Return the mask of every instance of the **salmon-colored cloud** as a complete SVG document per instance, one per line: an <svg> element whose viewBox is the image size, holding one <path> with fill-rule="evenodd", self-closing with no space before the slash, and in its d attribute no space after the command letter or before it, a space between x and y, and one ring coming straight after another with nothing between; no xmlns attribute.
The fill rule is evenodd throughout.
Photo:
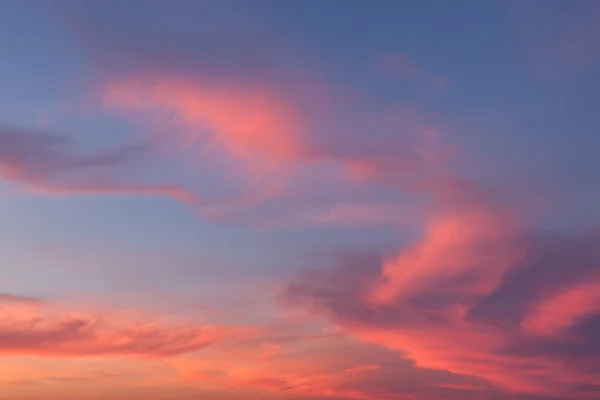
<svg viewBox="0 0 600 400"><path fill-rule="evenodd" d="M239 155L250 152L269 157L285 159L294 158L305 152L300 136L302 131L301 120L276 92L266 87L234 87L167 78L162 78L157 81L137 80L114 84L106 90L105 100L108 105L131 110L152 110L159 113L167 112L176 115L189 130L189 135L206 135L209 143L217 143L223 145L234 154Z"/></svg>
<svg viewBox="0 0 600 400"><path fill-rule="evenodd" d="M80 311L45 303L41 304L21 301L4 305L0 317L0 353L7 355L24 355L58 357L89 357L93 356L114 357L171 357L199 350L240 334L240 328L215 326L210 324L176 323L142 316L134 317L121 313L107 313L93 312L86 310Z"/></svg>
<svg viewBox="0 0 600 400"><path fill-rule="evenodd" d="M215 159L228 165L225 171L220 171L225 179L232 179L238 187L236 197L225 201L212 212L222 218L252 219L252 213L261 215L262 223L269 225L276 221L300 223L354 224L358 225L401 224L404 217L391 212L392 207L377 199L357 204L353 195L361 184L405 185L405 181L419 179L440 166L452 155L452 151L443 144L437 132L418 111L406 108L365 113L349 100L332 96L332 102L320 101L319 89L304 91L291 84L288 88L263 82L214 81L192 76L174 76L159 72L136 75L111 81L103 90L104 105L110 110L130 116L140 116L151 125L158 120L162 143L179 143L184 154L191 156L196 169L211 168ZM293 203L297 209L286 209L284 216L277 216L277 207ZM311 202L318 192L330 199L326 204ZM265 204L271 205L269 217L263 217L261 207Z"/></svg>
<svg viewBox="0 0 600 400"><path fill-rule="evenodd" d="M597 249L598 235L594 232L546 237L533 231L514 208L468 185L436 185L435 203L422 238L404 247L396 257L354 263L331 271L308 275L289 287L286 298L291 304L306 307L314 313L327 316L346 333L360 340L381 345L404 353L420 367L480 378L511 393L589 399L599 394L590 385L600 377L592 365L600 350L593 338L598 332L599 305L596 287L585 280L596 276L600 267L600 253Z"/></svg>
<svg viewBox="0 0 600 400"><path fill-rule="evenodd" d="M578 321L596 313L600 310L600 279L597 277L585 282L579 283L567 288L546 300L534 306L523 322L523 326L531 331L541 335L561 335L562 331L578 323Z"/></svg>
<svg viewBox="0 0 600 400"><path fill-rule="evenodd" d="M440 397L454 399L469 398L465 386L472 392L488 389L484 383L475 381L469 378L416 369L409 360L378 347L362 344L343 336L316 335L299 340L281 343L278 356L266 360L259 357L260 351L236 351L230 354L220 353L207 355L201 360L180 360L177 365L184 375L202 382L210 382L230 388L252 388L274 393L280 396L304 396L317 399L326 398L342 398L368 400L383 398L409 399L414 397L414 393L419 392L422 399L433 400ZM367 361L373 364L363 364ZM268 341L269 337L263 339Z"/></svg>
<svg viewBox="0 0 600 400"><path fill-rule="evenodd" d="M335 99L339 104L324 104L318 100L311 104L305 93L260 83L229 83L205 81L195 78L173 78L166 74L149 74L110 83L104 92L104 103L109 108L130 112L145 112L152 118L169 115L175 125L180 125L183 139L194 138L214 146L215 151L225 149L230 156L243 158L250 157L255 164L284 166L282 162L308 163L331 162L339 164L351 175L381 175L384 171L395 173L423 168L446 150L439 143L435 143L435 130L414 110L395 110L378 113L366 113L350 109L342 116L337 109L351 107L342 99Z"/></svg>
<svg viewBox="0 0 600 400"><path fill-rule="evenodd" d="M396 258L385 261L383 268L383 283L374 289L374 297L376 301L394 301L397 296L407 296L427 290L433 285L452 277L476 273L482 264L487 266L485 276L470 281L458 287L454 285L448 289L466 295L474 296L487 293L497 286L503 273L519 259L521 250L509 241L515 235L515 222L511 221L509 215L481 206L474 209L461 210L433 217L427 228L425 239L402 251ZM445 290L444 286L437 287L438 293Z"/></svg>

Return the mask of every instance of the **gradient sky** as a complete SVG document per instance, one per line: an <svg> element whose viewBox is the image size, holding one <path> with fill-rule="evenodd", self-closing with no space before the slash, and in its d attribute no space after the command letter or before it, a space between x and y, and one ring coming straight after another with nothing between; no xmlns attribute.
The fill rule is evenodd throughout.
<svg viewBox="0 0 600 400"><path fill-rule="evenodd" d="M0 400L239 400L571 400L600 398L600 102L600 3L596 1L451 1L184 0L90 1L3 0L0 7L0 293Z"/></svg>

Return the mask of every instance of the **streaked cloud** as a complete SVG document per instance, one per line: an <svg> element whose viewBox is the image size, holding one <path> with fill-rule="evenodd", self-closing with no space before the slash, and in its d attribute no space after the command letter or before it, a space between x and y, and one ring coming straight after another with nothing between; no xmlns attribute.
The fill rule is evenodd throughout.
<svg viewBox="0 0 600 400"><path fill-rule="evenodd" d="M105 194L166 196L180 201L192 203L197 201L196 197L185 188L172 185L162 185L148 184L116 178L111 168L118 167L132 160L146 150L140 146L127 146L89 154L72 150L73 144L71 140L65 136L7 125L1 125L0 130L0 178L17 183L34 192L58 195L73 194Z"/></svg>
<svg viewBox="0 0 600 400"><path fill-rule="evenodd" d="M6 355L25 355L55 357L172 357L200 350L216 343L240 334L241 329L216 326L208 324L178 323L169 322L164 318L156 319L146 316L120 312L107 313L85 310L71 309L48 303L42 304L22 300L4 304L0 321L0 352ZM10 299L19 299L19 296L10 295Z"/></svg>

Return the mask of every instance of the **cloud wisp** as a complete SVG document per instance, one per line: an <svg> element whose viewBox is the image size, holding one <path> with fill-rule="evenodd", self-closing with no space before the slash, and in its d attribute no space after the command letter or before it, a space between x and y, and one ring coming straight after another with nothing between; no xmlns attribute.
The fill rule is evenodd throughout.
<svg viewBox="0 0 600 400"><path fill-rule="evenodd" d="M166 318L157 318L137 312L101 312L90 310L80 310L21 296L4 294L2 298L2 312L0 316L0 353L7 355L28 355L40 357L68 358L73 357L130 357L153 358L173 357L197 351L241 334L242 328L184 322L186 323L170 321Z"/></svg>
<svg viewBox="0 0 600 400"><path fill-rule="evenodd" d="M197 201L194 195L185 188L172 185L160 185L140 183L117 178L120 174L114 170L139 156L145 149L139 146L126 146L90 154L80 154L72 149L74 143L67 137L51 133L25 129L5 124L0 126L0 177L5 180L18 183L34 192L58 195L72 194L145 195L170 197L182 202L193 202Z"/></svg>

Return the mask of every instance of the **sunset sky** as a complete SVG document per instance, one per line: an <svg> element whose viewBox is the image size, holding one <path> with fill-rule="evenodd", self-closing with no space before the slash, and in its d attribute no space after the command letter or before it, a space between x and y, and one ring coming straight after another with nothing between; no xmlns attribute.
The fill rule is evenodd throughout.
<svg viewBox="0 0 600 400"><path fill-rule="evenodd" d="M456 1L344 0L136 0L1 0L0 15L0 400L596 400L600 398L600 83L600 2L593 0Z"/></svg>

